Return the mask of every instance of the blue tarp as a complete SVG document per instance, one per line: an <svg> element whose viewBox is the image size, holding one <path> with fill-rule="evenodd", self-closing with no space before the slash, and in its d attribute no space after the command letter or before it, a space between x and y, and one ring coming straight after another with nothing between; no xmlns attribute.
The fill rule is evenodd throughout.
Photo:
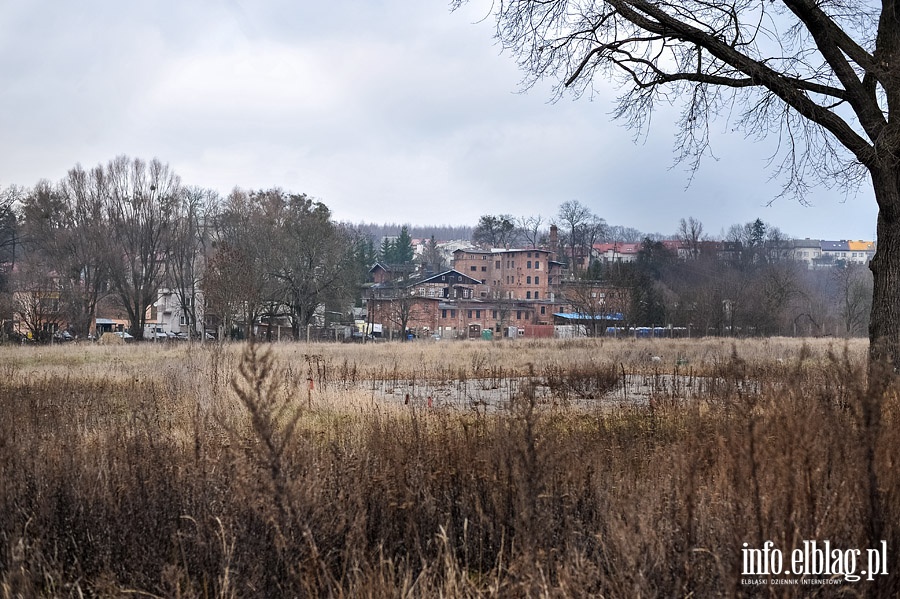
<svg viewBox="0 0 900 599"><path fill-rule="evenodd" d="M593 315L578 313L554 313L553 316L569 320L613 320L620 321L624 319L622 313L603 314Z"/></svg>

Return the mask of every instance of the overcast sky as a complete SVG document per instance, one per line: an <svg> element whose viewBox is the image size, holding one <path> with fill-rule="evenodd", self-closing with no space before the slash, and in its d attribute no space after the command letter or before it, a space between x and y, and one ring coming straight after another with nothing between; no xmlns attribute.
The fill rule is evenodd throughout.
<svg viewBox="0 0 900 599"><path fill-rule="evenodd" d="M7 2L0 11L0 183L30 186L42 178L58 181L77 162L88 168L120 154L168 162L187 184L213 188L225 195L235 186L251 189L275 187L309 194L329 205L338 220L422 224L474 224L481 214L555 215L560 202L578 199L609 223L634 227L646 232L674 233L680 218L694 215L711 235L759 217L798 238L873 239L876 219L874 196L868 188L848 199L838 192L814 191L807 208L790 199L775 199L781 186L768 180L767 159L772 149L728 132L728 122L718 123L713 144L718 160L707 159L691 183L684 166L673 165L671 113L657 113L648 135L635 144L632 132L610 119L616 89L601 90L595 97L553 102L549 84L523 92L513 56L502 53L493 38L493 21L483 19L490 6L481 0L451 14L446 0L217 1L77 2Z"/></svg>

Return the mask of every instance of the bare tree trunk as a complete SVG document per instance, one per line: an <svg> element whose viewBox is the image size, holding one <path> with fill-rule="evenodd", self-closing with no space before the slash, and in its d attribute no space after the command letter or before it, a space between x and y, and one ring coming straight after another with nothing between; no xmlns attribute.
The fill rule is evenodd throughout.
<svg viewBox="0 0 900 599"><path fill-rule="evenodd" d="M875 255L870 265L874 280L873 298L869 328L870 348L869 352L871 373L871 365L883 360L889 361L896 373L900 364L900 302L897 297L900 293L900 168L879 170L872 175L876 199L879 205L877 228L877 247Z"/></svg>

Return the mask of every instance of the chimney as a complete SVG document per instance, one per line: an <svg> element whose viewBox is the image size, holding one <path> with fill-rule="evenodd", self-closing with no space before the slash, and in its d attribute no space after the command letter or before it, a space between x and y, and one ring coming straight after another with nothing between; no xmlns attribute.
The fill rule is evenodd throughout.
<svg viewBox="0 0 900 599"><path fill-rule="evenodd" d="M551 224L549 232L549 249L551 254L550 259L553 260L557 260L558 244L558 229L555 224Z"/></svg>

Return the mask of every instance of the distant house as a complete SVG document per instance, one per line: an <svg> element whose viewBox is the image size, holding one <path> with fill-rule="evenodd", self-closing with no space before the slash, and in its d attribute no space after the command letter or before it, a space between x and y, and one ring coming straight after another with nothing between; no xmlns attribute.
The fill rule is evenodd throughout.
<svg viewBox="0 0 900 599"><path fill-rule="evenodd" d="M795 261L805 263L809 269L817 267L821 261L822 252L820 239L796 239L791 241L792 246L790 257Z"/></svg>
<svg viewBox="0 0 900 599"><path fill-rule="evenodd" d="M145 337L150 338L176 335L195 336L202 334L204 322L203 297L201 292L195 300L196 308L197 330L191 331L189 319L184 312L184 306L178 291L170 288L160 288L157 294L157 300L151 307L150 315L146 323Z"/></svg>
<svg viewBox="0 0 900 599"><path fill-rule="evenodd" d="M615 243L600 243L594 244L593 249L595 258L604 263L627 263L636 262L642 245L637 243L613 242Z"/></svg>
<svg viewBox="0 0 900 599"><path fill-rule="evenodd" d="M820 242L821 254L821 258L826 262L834 263L841 261L845 262L849 259L850 249L847 240L831 241L823 240Z"/></svg>
<svg viewBox="0 0 900 599"><path fill-rule="evenodd" d="M848 261L849 263L867 264L874 257L875 251L875 243L871 241L854 241L848 241L849 254Z"/></svg>
<svg viewBox="0 0 900 599"><path fill-rule="evenodd" d="M382 284L407 277L415 271L415 264L390 264L381 262L377 262L368 270L370 279L376 284Z"/></svg>

